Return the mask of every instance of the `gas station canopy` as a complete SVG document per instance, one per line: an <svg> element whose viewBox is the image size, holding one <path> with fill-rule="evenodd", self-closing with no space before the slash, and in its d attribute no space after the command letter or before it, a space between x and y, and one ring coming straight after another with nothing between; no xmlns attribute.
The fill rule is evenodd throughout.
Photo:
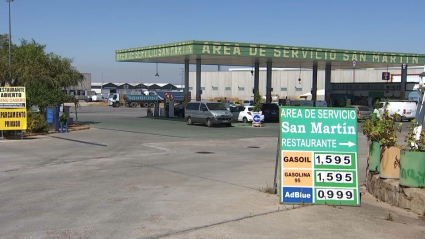
<svg viewBox="0 0 425 239"><path fill-rule="evenodd" d="M202 41L194 40L189 41L119 50L115 51L115 59L119 62L138 62L161 63L174 63L181 64L188 60L190 64L194 64L197 59L201 59L203 65L218 65L251 66L255 63L265 66L267 62L272 62L273 67L298 68L308 68L312 67L313 63L317 62L318 68L325 68L326 64L331 64L333 69L358 68L399 67L404 64L411 66L425 66L425 54L382 52L338 49L305 47L262 44L212 41Z"/></svg>

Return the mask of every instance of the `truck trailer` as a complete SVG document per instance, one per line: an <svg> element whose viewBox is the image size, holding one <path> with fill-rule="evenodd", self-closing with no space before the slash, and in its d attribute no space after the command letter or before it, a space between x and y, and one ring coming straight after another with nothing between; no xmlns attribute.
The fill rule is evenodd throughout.
<svg viewBox="0 0 425 239"><path fill-rule="evenodd" d="M175 91L157 91L159 92L151 91L144 91L143 94L123 94L113 93L109 95L108 100L108 105L114 107L118 107L122 105L128 107L148 107L153 108L156 103L164 103L167 99L174 100L175 103L180 103L184 102L184 93ZM189 100L190 102L190 92L189 95Z"/></svg>

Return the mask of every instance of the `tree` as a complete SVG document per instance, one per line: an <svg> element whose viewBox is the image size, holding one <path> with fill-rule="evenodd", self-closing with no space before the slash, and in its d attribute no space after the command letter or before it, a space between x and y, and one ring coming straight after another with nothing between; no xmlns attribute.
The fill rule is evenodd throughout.
<svg viewBox="0 0 425 239"><path fill-rule="evenodd" d="M259 92L259 90L257 90L254 95L254 103L253 112L257 112L261 111L261 100L262 98Z"/></svg>
<svg viewBox="0 0 425 239"><path fill-rule="evenodd" d="M54 80L50 79L44 79L42 80L34 80L28 81L26 85L27 105L28 108L32 106L38 106L40 112L44 114L48 106L59 106L61 103L71 101L70 96L62 92L60 85Z"/></svg>
<svg viewBox="0 0 425 239"><path fill-rule="evenodd" d="M61 103L73 101L72 97L63 92L64 89L80 84L83 80L83 76L76 68L72 66L72 60L68 58L64 58L53 53L45 53L46 46L38 43L34 40L28 41L24 39L20 40L20 45L12 44L12 73L13 79L9 78L8 53L8 35L0 35L0 82L2 86L6 83L12 86L25 86L27 90L27 107L38 106L41 112L45 112L47 106L59 106Z"/></svg>
<svg viewBox="0 0 425 239"><path fill-rule="evenodd" d="M0 35L0 84L3 86L6 81L6 79L9 79L9 64L8 59L9 51L9 47L8 43L9 43L8 35Z"/></svg>

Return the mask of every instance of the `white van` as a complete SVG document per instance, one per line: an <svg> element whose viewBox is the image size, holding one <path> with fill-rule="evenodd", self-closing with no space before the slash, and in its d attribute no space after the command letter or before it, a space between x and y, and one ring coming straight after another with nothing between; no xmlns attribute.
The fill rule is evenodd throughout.
<svg viewBox="0 0 425 239"><path fill-rule="evenodd" d="M417 109L417 103L416 101L408 100L391 100L388 106L387 107L387 111L388 109L390 115L392 115L396 113L400 116L395 119L399 122L403 120L411 120L415 118ZM379 117L383 114L386 103L387 102L379 102L379 107L374 110L374 113L377 113L378 118Z"/></svg>

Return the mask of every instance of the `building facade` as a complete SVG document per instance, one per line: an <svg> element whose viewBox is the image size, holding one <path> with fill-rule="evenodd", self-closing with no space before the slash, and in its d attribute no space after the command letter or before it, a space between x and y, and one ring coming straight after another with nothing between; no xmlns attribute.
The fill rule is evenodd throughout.
<svg viewBox="0 0 425 239"><path fill-rule="evenodd" d="M82 82L79 85L70 87L67 89L63 91L65 91L70 95L75 95L77 99L84 99L85 95L87 91L91 91L91 87L92 83L91 78L91 73L80 73L82 74L84 78Z"/></svg>
<svg viewBox="0 0 425 239"><path fill-rule="evenodd" d="M401 77L401 72L400 68L369 68L365 69L344 69L332 70L331 77L331 84L343 83L347 84L348 89L335 87L328 89L335 95L346 94L351 96L353 102L355 96L369 96L370 92L374 92L371 97L375 94L376 96L396 98L400 96L398 88L390 89L383 89L367 87L358 87L365 84L369 86L380 85L384 83L400 82ZM236 98L243 100L248 100L253 99L254 76L249 68L215 72L201 72L201 81L202 99L207 100L221 97ZM312 86L312 69L292 69L273 69L272 76L272 95L275 98L286 99L284 98L294 99L303 94L311 92ZM419 79L419 74L425 69L422 67L412 67L408 69L408 78L407 91L413 91L413 86ZM196 72L189 72L189 88L192 98L196 97L195 87L196 81ZM266 70L260 68L260 94L264 96L266 93ZM325 70L318 70L318 90L324 89L325 85ZM389 81L382 80L382 72L389 72L390 76ZM367 89L365 90L351 90L349 86L353 84L358 85L353 89ZM325 100L323 95L318 95L317 100ZM410 93L406 92L406 96Z"/></svg>

